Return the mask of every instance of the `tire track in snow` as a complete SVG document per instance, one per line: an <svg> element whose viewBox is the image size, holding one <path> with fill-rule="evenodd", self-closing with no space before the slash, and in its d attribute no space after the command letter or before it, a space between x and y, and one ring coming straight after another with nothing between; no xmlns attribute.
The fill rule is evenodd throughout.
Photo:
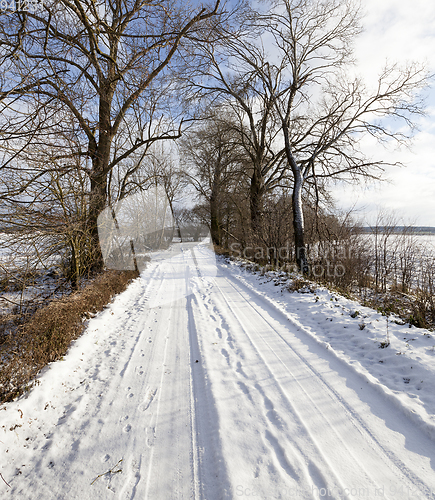
<svg viewBox="0 0 435 500"><path fill-rule="evenodd" d="M238 392L242 394L252 406L248 408L237 405L239 411L226 415L226 419L234 421L234 425L237 436L233 435L229 440L231 448L230 455L234 458L233 463L242 468L243 461L249 461L245 465L244 474L235 474L244 479L233 480L233 492L237 495L244 493L239 490L244 484L250 484L251 479L259 479L263 482L265 481L264 470L261 478L259 465L262 461L266 449L272 450L272 461L264 465L263 469L267 468L271 475L278 474L280 469L284 472L283 483L287 488L288 484L287 478L291 480L293 487L297 487L297 479L301 475L289 464L285 453L278 447L271 446L279 441L268 427L268 418L273 410L269 408L265 408L263 420L258 418L258 411L261 407L258 397L254 399L251 393L254 388L255 377L249 377L242 367L242 363L245 359L245 354L238 344L234 330L234 318L231 310L225 307L224 315L217 305L215 291L207 296L203 294L196 302L197 308L196 314L201 322L205 322L210 310L214 312L214 322L218 324L213 332L225 332L226 336L217 335L218 342L212 342L213 345L220 344L219 339L226 344L224 348L218 347L216 352L220 355L224 362L224 370L220 372L219 376L224 389L219 391L228 395L229 400L240 401L232 395L231 386L236 387ZM259 436L263 443L263 450L260 454L256 450L248 451L243 443L243 432L249 429L257 433L257 428L265 428L266 432ZM271 493L270 488L262 488L254 485L246 490L248 495L260 496L264 498ZM211 360L209 369L213 369L215 363ZM230 470L235 468L228 462L228 467ZM308 495L304 495L300 498L312 498ZM221 429L221 434L225 434L226 429ZM235 380L231 372L240 380ZM253 389L249 388L247 384L251 384ZM206 338L204 330L202 338ZM236 432L240 426L240 433ZM262 490L265 496L260 495ZM234 469L231 473L234 477ZM231 330L228 321L232 326Z"/></svg>
<svg viewBox="0 0 435 500"><path fill-rule="evenodd" d="M188 406L186 402L188 391L183 389L183 385L189 376L187 363L188 359L186 349L179 353L177 346L185 344L187 337L186 319L183 310L183 301L176 297L180 277L174 274L171 265L164 262L159 265L161 277L159 290L154 291L149 314L155 314L158 331L152 342L160 340L159 351L160 360L151 362L148 368L149 376L141 403L138 408L142 415L144 431L143 442L147 450L143 450L143 471L144 483L138 491L141 498L155 499L159 495L166 496L172 493L177 498L189 498L192 490L192 468L187 455L184 455L188 438L183 432L188 424ZM167 463L170 456L172 462L169 471L161 463ZM179 400L180 406L176 406Z"/></svg>
<svg viewBox="0 0 435 500"><path fill-rule="evenodd" d="M149 300L159 294L167 299L171 292L171 283L162 264L151 269L132 286L136 291L116 300L123 302L125 308L112 317L108 310L99 315L98 329L88 331L85 335L96 338L95 355L85 355L75 377L86 377L66 399L71 406L65 406L64 418L57 417L58 427L46 426L47 439L42 442L47 448L33 457L32 461L16 458L27 467L13 483L12 497L33 500L52 498L106 500L109 493L120 499L144 498L147 488L152 498L191 498L191 480L189 453L190 434L186 432L185 422L189 422L188 410L189 352L185 308L183 301L175 303L175 307L149 308ZM103 475L91 485L92 480L122 458L122 473ZM151 395L152 399L144 411L138 407ZM154 460L150 461L151 453L159 465L156 469ZM44 466L47 462L55 464L51 469ZM38 414L38 422L42 421L45 414ZM151 483L146 480L151 469ZM68 463L68 468L62 468L62 463ZM53 406L61 406L55 400ZM166 471L165 463L171 465ZM160 406L157 415L157 402Z"/></svg>
<svg viewBox="0 0 435 500"><path fill-rule="evenodd" d="M211 500L221 500L233 498L230 488L224 460L222 456L221 445L219 437L219 416L216 411L216 404L209 388L210 384L202 365L202 351L198 335L198 331L194 313L194 305L198 305L195 295L186 290L187 296L187 306L190 350L191 382L191 423L192 445L192 458L194 466L195 483L194 496L196 500L204 499ZM186 266L186 286L188 286L190 279L189 267Z"/></svg>
<svg viewBox="0 0 435 500"><path fill-rule="evenodd" d="M19 402L10 404L11 411L23 410L22 427L6 432L2 439L9 437L2 472L13 488L4 497L34 500L49 498L104 500L110 497L122 500L186 499L207 500L235 499L241 497L318 499L314 489L350 486L350 479L373 477L372 488L382 483L378 478L381 473L405 488L410 485L410 498L433 498L424 483L429 480L410 463L413 456L410 436L403 438L400 427L385 429L385 437L372 431L370 408L356 395L351 367L346 372L330 353L311 340L266 299L220 267L214 285L195 287L199 271L177 276L177 265L170 268L162 262L147 270L129 293L119 297L116 316L107 311L92 321L87 336L89 352L64 363L71 368L68 379L53 380L53 373L65 377L65 372L53 370L51 378L43 376L43 384ZM168 303L180 283L194 290L194 294ZM103 475L90 486L95 477L114 466L121 457L122 473ZM29 414L35 423L26 427ZM20 463L22 474L13 475ZM355 457L354 447L359 445L360 453ZM159 297L166 300L163 306L158 305ZM346 498L338 493L328 498ZM58 389L67 380L65 390ZM404 440L396 446L393 440ZM366 463L373 456L373 464Z"/></svg>
<svg viewBox="0 0 435 500"><path fill-rule="evenodd" d="M228 274L224 279L245 300L245 304L252 312L241 315L241 307L236 309L225 299L225 295L221 289L222 296L226 302L226 307L230 308L259 354L264 359L263 352L270 350L281 366L281 372L287 372L291 377L295 378L288 367L289 360L282 361L282 353L289 351L294 354L293 366L299 361L327 394L328 404L332 401L340 407L342 412L346 415L347 422L357 431L352 434L357 437L362 436L362 449L374 457L378 456L385 475L379 474L376 459L365 474L365 478L361 483L361 489L370 484L379 491L386 484L392 485L389 491L393 491L397 484L405 484L409 491L414 491L418 488L423 498L433 498L429 487L390 450L385 448L373 434L356 411L349 407L340 395L324 378L292 345L282 334L287 328L277 329L271 324L270 318L262 308L265 304L255 299L255 292L245 286L249 299L245 298L246 294L241 291L239 280ZM367 469L367 460L363 465L354 452L355 444L350 447L335 430L335 426L324 417L327 413L321 410L325 403L312 397L313 391L307 392L298 380L299 385L306 400L310 401L309 407L315 408L319 416L317 425L327 425L332 434L336 436L336 442L333 448L339 443L345 452L343 456L352 457L355 464L354 470L362 470ZM250 319L256 315L268 325L267 329L274 334L266 334L258 329ZM303 408L301 423L306 426L309 411L301 405L296 409L296 414ZM264 361L269 367L272 375L278 382L279 378L274 374L276 363L269 359ZM309 468L318 476L319 467L312 463ZM328 446L323 446L323 455L327 458ZM287 401L292 406L292 394L287 394ZM337 464L334 469L335 476L340 470ZM250 325L249 332L242 325ZM350 476L350 471L346 478L348 484ZM377 482L372 480L373 476L378 478ZM284 316L278 309L279 316ZM345 480L341 480L342 488ZM280 375L283 380L285 375ZM256 342L252 341L256 336Z"/></svg>
<svg viewBox="0 0 435 500"><path fill-rule="evenodd" d="M156 433L157 431L160 413L160 404L161 400L160 396L164 383L163 381L165 373L164 370L161 370L161 375L159 384L158 389L154 390L159 392L159 395L157 399L157 406L155 414L153 414L150 424L146 427L147 439L146 443L151 450L148 461L148 465L147 480L145 492L145 500L149 498L150 487L152 483L152 476L154 453L154 442L156 438ZM166 339L163 357L163 365L165 365L167 355L168 339Z"/></svg>
<svg viewBox="0 0 435 500"><path fill-rule="evenodd" d="M26 466L10 492L13 497L35 500L41 498L74 498L82 496L74 487L75 481L65 483L63 478L66 471L55 480L61 463L70 463L70 472L78 479L92 472L92 463L98 472L98 463L114 460L110 454L99 451L101 445L94 448L88 447L88 441L85 436L90 436L91 440L102 433L108 408L112 405L110 386L117 383L117 368L123 357L129 354L124 347L130 343L137 344L141 332L136 335L134 326L135 318L131 313L134 304L139 310L144 306L145 297L143 293L136 297L129 296L125 299L121 296L114 300L127 303L126 312L122 311L115 317L111 316L110 310L104 310L91 324L99 326L83 334L97 339L94 350L96 354L84 352L71 368L71 382L65 378L65 390L52 396L50 388L62 382L49 377L39 391L33 403L35 407L31 414L38 414L38 409L42 407L43 411L38 417L40 431L34 442L34 455L30 461L29 457L18 460ZM137 281L132 286L145 292L154 283ZM127 336L120 342L120 332L113 325L122 325L121 333L128 332ZM96 482L93 488L93 497L99 499L98 490L99 486ZM55 425L51 424L53 414L62 414ZM45 467L46 463L53 464L49 471ZM108 323L112 323L108 335L106 332ZM150 274L153 278L157 272L155 268ZM73 346L80 343L80 338ZM59 367L64 362L58 362Z"/></svg>
<svg viewBox="0 0 435 500"><path fill-rule="evenodd" d="M248 342L255 350L257 357L262 360L262 364L267 370L267 375L257 372L261 364L255 363L256 373L249 377L242 368L242 363L239 359L234 363L233 370L237 376L251 381L252 389L257 391L262 397L254 401L250 395L252 391L245 384L242 386L238 385L257 411L262 406L266 424L262 423L259 426L265 429L262 433L262 439L266 447L271 453L274 466L269 472L273 474L280 470L284 471L282 490L288 489L288 481L286 477L293 481L290 491L298 490L301 497L304 493L297 489L302 477L305 477L305 486L307 495L302 498L313 498L308 492L309 479L319 488L344 488L336 477L334 481L321 480L318 474L311 478L310 467L305 465L314 463L303 450L308 447L313 452L313 442L307 447L307 442L293 442L284 449L279 443L278 435L282 442L285 435L290 435L295 432L300 433L304 423L299 421L297 426L289 427L276 411L272 402L265 393L260 384L256 382L257 378L270 380L276 378L251 339L252 329L246 330L246 324L251 325L251 320L241 321L236 311L240 307L240 303L233 305L228 302L218 283L216 285L220 292L221 310L217 307L219 303L216 292L208 300L214 303L214 309L218 317L222 318L229 313L238 324L237 334L241 333L247 337ZM288 403L288 399L277 383L278 390ZM239 347L240 358L243 362L245 356ZM334 477L333 471L328 470L329 478ZM297 416L292 409L293 419L297 421ZM257 314L255 310L251 316L255 318ZM323 464L323 469L327 468L325 460ZM233 329L234 331L234 321L232 321ZM294 448L298 448L296 454ZM259 473L254 474L257 478ZM257 425L255 421L252 425ZM319 456L319 451L315 450Z"/></svg>

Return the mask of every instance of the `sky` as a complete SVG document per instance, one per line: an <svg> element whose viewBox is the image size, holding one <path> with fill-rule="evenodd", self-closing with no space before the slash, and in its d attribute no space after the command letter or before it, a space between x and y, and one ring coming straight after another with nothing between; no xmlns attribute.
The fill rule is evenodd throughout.
<svg viewBox="0 0 435 500"><path fill-rule="evenodd" d="M387 150L369 139L365 139L364 150L371 156L375 156L391 162L400 161L407 166L400 168L389 168L384 175L388 182L364 184L349 186L338 185L333 188L333 194L339 208L346 210L353 208L355 216L365 223L373 224L380 211L394 212L398 219L405 224L412 224L422 226L435 226L435 77L432 84L427 91L426 116L418 119L417 123L419 128L409 149L396 150L392 149ZM366 13L363 19L364 32L355 42L355 51L359 72L369 78L374 78L386 61L402 63L409 61L423 62L431 73L435 74L435 2L431 0L360 0Z"/></svg>

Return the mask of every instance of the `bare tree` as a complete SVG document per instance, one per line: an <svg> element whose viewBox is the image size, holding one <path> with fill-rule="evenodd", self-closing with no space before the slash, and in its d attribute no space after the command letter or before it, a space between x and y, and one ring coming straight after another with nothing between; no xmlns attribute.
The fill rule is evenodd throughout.
<svg viewBox="0 0 435 500"><path fill-rule="evenodd" d="M372 88L365 85L359 76L353 77L352 42L361 31L360 14L357 2L350 0L277 0L265 14L252 14L246 25L256 27L256 38L241 30L241 37L232 36L229 31L222 33L222 53L215 47L209 47L210 68L200 88L218 96L225 96L242 115L241 121L250 132L244 136L250 144L255 167L251 185L253 192L258 184L262 190L267 182L272 190L286 180L291 183L295 249L298 266L304 272L308 272L303 210L303 192L308 186L318 199L326 181L332 179L354 181L362 177L379 177L387 162L370 158L361 150L360 141L362 134L370 134L380 141L405 142L412 134L414 117L422 113L422 102L417 93L426 85L428 76L424 68L416 64L406 66L390 65L385 68Z"/></svg>
<svg viewBox="0 0 435 500"><path fill-rule="evenodd" d="M97 219L107 202L109 176L115 169L122 168L127 177L134 177L148 146L159 140L180 137L182 121L173 122L169 111L174 89L168 76L170 67L188 34L200 38L209 21L219 17L220 0L210 7L191 8L170 1L136 0L105 0L97 3L91 0L44 1L44 11L11 14L13 20L22 15L20 27L24 34L19 43L13 69L17 75L30 60L34 70L29 81L30 89L18 85L7 94L8 102L19 97L21 109L34 106L35 100L44 103L44 113L55 112L49 118L50 128L36 140L50 145L50 157L44 161L69 162L74 156L83 160L83 169L89 178L89 200L88 221L95 249L94 268L100 268L103 263L98 240ZM66 150L58 137L58 130L54 125L60 113L76 140L73 150ZM30 183L39 176L39 172L21 181L22 186ZM22 144L22 137L17 137L16 148ZM29 123L27 134L31 135L33 126ZM134 156L135 160L128 166L128 160ZM13 166L8 157L9 167Z"/></svg>
<svg viewBox="0 0 435 500"><path fill-rule="evenodd" d="M37 180L44 174L40 171L34 173L25 165L26 151L32 144L37 133L44 133L47 121L51 121L52 125L57 123L53 118L53 112L49 105L45 110L39 99L33 98L32 102L27 104L21 100L23 94L33 94L42 82L38 73L38 63L23 58L21 52L27 36L26 23L26 13L21 11L12 12L6 9L0 12L0 164L0 200L8 200L24 192L33 180Z"/></svg>
<svg viewBox="0 0 435 500"><path fill-rule="evenodd" d="M234 123L229 114L217 109L195 128L189 131L181 141L181 154L185 172L191 184L195 189L201 200L207 203L211 236L214 244L222 246L225 228L225 219L228 219L233 204L232 193L242 182L244 162L243 150L234 131Z"/></svg>
<svg viewBox="0 0 435 500"><path fill-rule="evenodd" d="M172 211L174 213L174 203L182 203L185 197L185 190L188 184L185 173L181 167L178 156L178 152L175 142L171 142L159 143L154 146L147 157L144 168L149 179L155 185L162 186L164 190Z"/></svg>
<svg viewBox="0 0 435 500"><path fill-rule="evenodd" d="M244 149L250 176L249 191L251 225L254 233L258 237L263 230L264 200L266 195L281 185L285 175L286 165L283 146L277 143L280 127L270 94L264 84L255 74L255 68L262 51L255 46L254 41L261 30L254 21L256 17L255 13L246 10L238 17L239 25L226 25L220 28L219 36L204 47L207 62L190 74L189 83L193 100L206 97L206 102L219 102L232 111L232 133L237 139L240 146Z"/></svg>
<svg viewBox="0 0 435 500"><path fill-rule="evenodd" d="M274 37L274 59L256 65L255 72L270 92L281 123L286 155L293 177L293 210L296 254L299 267L303 272L307 270L302 201L303 184L310 182L316 187L320 180L335 178L354 180L361 176L376 176L386 163L381 160L371 160L360 148L359 140L362 134L370 133L380 141L402 142L409 138L397 122L412 134L413 117L422 113L422 103L417 93L426 85L428 76L423 67L413 64L402 68L396 65L389 66L384 69L373 88L366 87L361 78L346 76L352 73L352 42L361 30L358 2L339 0L316 1L304 0L280 0L273 15L266 17L268 30ZM396 119L393 126L387 118Z"/></svg>

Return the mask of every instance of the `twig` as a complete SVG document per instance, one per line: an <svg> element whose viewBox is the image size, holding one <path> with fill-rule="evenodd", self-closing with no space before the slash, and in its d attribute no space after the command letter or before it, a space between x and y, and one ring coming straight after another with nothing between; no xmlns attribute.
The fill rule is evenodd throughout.
<svg viewBox="0 0 435 500"><path fill-rule="evenodd" d="M2 296L1 298L0 296L0 300L3 300L12 304L16 306L20 306L21 305L13 301Z"/></svg>
<svg viewBox="0 0 435 500"><path fill-rule="evenodd" d="M11 488L11 487L6 481L0 472L0 476L1 478L8 487Z"/></svg>
<svg viewBox="0 0 435 500"><path fill-rule="evenodd" d="M120 459L113 467L106 472L99 475L92 481L91 485L93 485L95 481L99 478L108 474L113 474L117 473L122 472L122 469L119 469L115 471L114 470L123 460L124 459Z"/></svg>

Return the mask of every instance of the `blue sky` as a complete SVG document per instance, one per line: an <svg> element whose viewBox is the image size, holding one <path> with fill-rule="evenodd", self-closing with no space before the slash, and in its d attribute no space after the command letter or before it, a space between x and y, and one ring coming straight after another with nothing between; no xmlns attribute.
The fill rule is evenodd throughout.
<svg viewBox="0 0 435 500"><path fill-rule="evenodd" d="M394 150L387 150L368 139L364 147L366 152L389 161L401 161L406 167L389 169L384 173L389 182L355 186L338 186L332 191L340 208L348 209L354 207L358 216L365 222L373 223L379 209L394 210L404 223L412 223L419 225L435 226L435 80L428 91L427 115L418 121L419 130L410 149ZM355 42L355 52L360 73L365 75L368 79L375 78L386 61L393 62L419 61L424 62L431 73L435 73L435 3L431 0L360 0L367 15L362 19L365 31Z"/></svg>

